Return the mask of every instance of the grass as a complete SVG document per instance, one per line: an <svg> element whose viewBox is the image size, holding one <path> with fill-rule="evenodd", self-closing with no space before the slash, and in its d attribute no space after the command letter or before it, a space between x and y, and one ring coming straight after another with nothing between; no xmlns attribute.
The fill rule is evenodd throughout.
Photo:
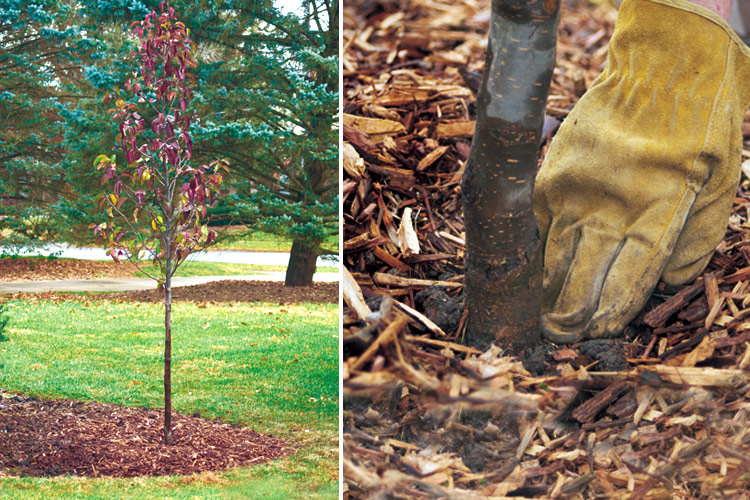
<svg viewBox="0 0 750 500"><path fill-rule="evenodd" d="M219 234L219 241L210 247L209 250L237 250L263 252L290 252L292 244L291 239L269 233L265 233L260 231L255 231L251 233L246 232L239 226L229 226L225 233L222 226L216 228ZM336 255L338 252L338 246L339 239L338 235L333 235L324 242L324 248L329 249ZM72 246L97 246L98 244L95 240L85 242L80 241ZM12 235L14 232L8 229L0 230L0 238L6 238ZM241 235L233 236L232 233L240 233ZM222 241L222 237L229 237Z"/></svg>
<svg viewBox="0 0 750 500"><path fill-rule="evenodd" d="M239 237L230 237L224 241L220 241L210 250L239 250L265 252L289 252L293 243L290 239L268 233L258 231L251 233L246 233ZM324 244L324 248L330 248L334 253L338 253L338 235L333 235L326 240Z"/></svg>
<svg viewBox="0 0 750 500"><path fill-rule="evenodd" d="M176 276L184 277L203 276L216 276L247 275L265 272L286 272L286 266L280 265L265 265L222 263L215 262L187 261L181 265L177 271ZM317 266L315 273L339 273L338 267L327 267Z"/></svg>
<svg viewBox="0 0 750 500"><path fill-rule="evenodd" d="M272 234L260 232L247 233L240 237L235 236L231 236L225 240L217 242L212 250L220 249L225 250L237 250L267 252L288 252L291 250L292 242L291 240Z"/></svg>
<svg viewBox="0 0 750 500"><path fill-rule="evenodd" d="M0 499L236 499L338 498L338 308L334 305L221 305L202 308L194 304L177 302L174 307L173 340L173 411L187 414L197 411L204 417L245 426L286 439L300 448L291 456L262 465L196 475L130 479L48 478L22 478L0 477ZM0 344L0 386L7 391L48 398L61 398L157 408L162 406L162 310L160 305L111 303L107 301L76 302L8 301L10 324L6 332L9 340Z"/></svg>

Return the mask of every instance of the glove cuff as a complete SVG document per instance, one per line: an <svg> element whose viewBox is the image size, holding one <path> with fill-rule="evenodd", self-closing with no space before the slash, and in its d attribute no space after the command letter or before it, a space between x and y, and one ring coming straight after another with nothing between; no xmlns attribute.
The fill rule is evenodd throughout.
<svg viewBox="0 0 750 500"><path fill-rule="evenodd" d="M715 12L707 8L688 0L645 0L693 13L710 20L724 29L729 37L737 44L740 50L750 57L750 48L746 46L743 41L730 25ZM735 0L739 2L744 0ZM622 3L629 2L627 0Z"/></svg>

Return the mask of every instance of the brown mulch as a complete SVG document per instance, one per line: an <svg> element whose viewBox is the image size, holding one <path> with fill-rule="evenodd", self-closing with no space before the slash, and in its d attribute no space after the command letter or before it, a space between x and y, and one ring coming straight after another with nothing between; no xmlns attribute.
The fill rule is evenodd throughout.
<svg viewBox="0 0 750 500"><path fill-rule="evenodd" d="M490 1L379 0L345 5L342 60L344 69L344 265L352 274L344 280L343 390L345 498L555 498L668 499L750 498L750 241L750 181L743 176L725 239L702 277L677 291L658 288L643 314L629 327L624 338L558 346L546 342L516 359L495 348L483 353L460 344L466 321L462 290L465 243L459 182L470 144L476 112L470 86L473 72L482 72ZM547 109L547 139L602 68L616 13L606 1L598 7L584 1L567 4L561 18L557 63ZM750 119L745 118L743 160L750 158Z"/></svg>
<svg viewBox="0 0 750 500"><path fill-rule="evenodd" d="M37 476L51 476L70 475L94 477L106 476L119 477L182 475L258 464L282 457L294 451L289 444L273 436L261 434L249 429L203 419L198 416L172 415L173 446L163 445L163 411L159 410L60 400L47 401L0 393L0 464L0 469L14 475Z"/></svg>
<svg viewBox="0 0 750 500"><path fill-rule="evenodd" d="M15 259L7 258L0 259L0 282L11 282L57 280L89 279L94 278L129 278L135 276L135 269L131 266L124 266L111 261L98 261L67 259L30 258Z"/></svg>
<svg viewBox="0 0 750 500"><path fill-rule="evenodd" d="M338 283L314 283L310 286L300 287L285 287L281 282L224 280L198 285L174 287L172 298L176 301L215 302L261 302L287 304L307 302L316 303L338 303L339 299ZM94 300L103 300L127 302L164 302L164 292L153 290L106 293L74 293L52 292L31 293L25 292L3 295L4 300L19 300L71 301L88 302Z"/></svg>

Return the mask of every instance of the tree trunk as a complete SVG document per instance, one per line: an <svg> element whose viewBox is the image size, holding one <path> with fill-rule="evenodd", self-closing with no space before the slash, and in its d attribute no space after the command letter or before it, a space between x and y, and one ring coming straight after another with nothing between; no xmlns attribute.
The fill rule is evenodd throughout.
<svg viewBox="0 0 750 500"><path fill-rule="evenodd" d="M547 95L554 67L560 0L529 2L518 0L493 0L489 38L483 77L477 98L477 124L462 183L467 250L465 285L466 302L469 309L466 337L467 343L483 348L494 342L515 349L538 342L540 337L541 257L536 219L533 211L532 196Z"/></svg>
<svg viewBox="0 0 750 500"><path fill-rule="evenodd" d="M164 356L164 437L165 445L172 445L171 416L171 409L172 405L171 396L171 281L170 270L168 269L166 274L164 286L165 294L165 333Z"/></svg>
<svg viewBox="0 0 750 500"><path fill-rule="evenodd" d="M317 254L314 246L307 243L303 240L295 239L292 246L288 265L285 278L285 286L307 286L311 285L316 266Z"/></svg>

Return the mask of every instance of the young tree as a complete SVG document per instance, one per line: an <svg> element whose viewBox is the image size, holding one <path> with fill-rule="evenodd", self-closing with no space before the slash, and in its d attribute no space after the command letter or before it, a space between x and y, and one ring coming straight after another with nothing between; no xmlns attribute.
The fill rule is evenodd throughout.
<svg viewBox="0 0 750 500"><path fill-rule="evenodd" d="M462 183L467 247L465 284L466 302L470 311L467 329L467 342L484 347L495 341L517 347L538 342L540 338L541 288L541 257L537 225L532 203L532 194L547 95L554 67L560 1L528 2L517 0L495 0L492 5L489 41L483 77L477 100L477 125Z"/></svg>
<svg viewBox="0 0 750 500"><path fill-rule="evenodd" d="M214 160L208 165L192 166L192 144L188 129L196 117L188 109L193 93L187 85L187 80L193 78L190 69L197 67L192 55L193 43L184 24L176 20L173 8L163 1L159 6L161 13L150 12L142 22L134 23L134 32L142 43L133 56L140 60L140 69L125 83L125 90L133 94L136 102L126 102L117 93L107 97L106 102L114 101L114 108L109 110L120 123L119 141L125 157L124 165L118 167L115 156L98 155L94 163L97 169L103 172L102 183L114 182L113 191L101 197L102 207L107 207L108 221L93 227L95 234L103 233L109 239L107 252L117 263L124 257L157 282L164 291L165 330L164 349L164 437L166 445L171 443L171 280L178 267L197 246L210 243L216 235L206 227L207 209L214 203L222 183L221 169L227 170L226 160ZM142 256L149 257L160 272L154 273L140 265L137 259Z"/></svg>

